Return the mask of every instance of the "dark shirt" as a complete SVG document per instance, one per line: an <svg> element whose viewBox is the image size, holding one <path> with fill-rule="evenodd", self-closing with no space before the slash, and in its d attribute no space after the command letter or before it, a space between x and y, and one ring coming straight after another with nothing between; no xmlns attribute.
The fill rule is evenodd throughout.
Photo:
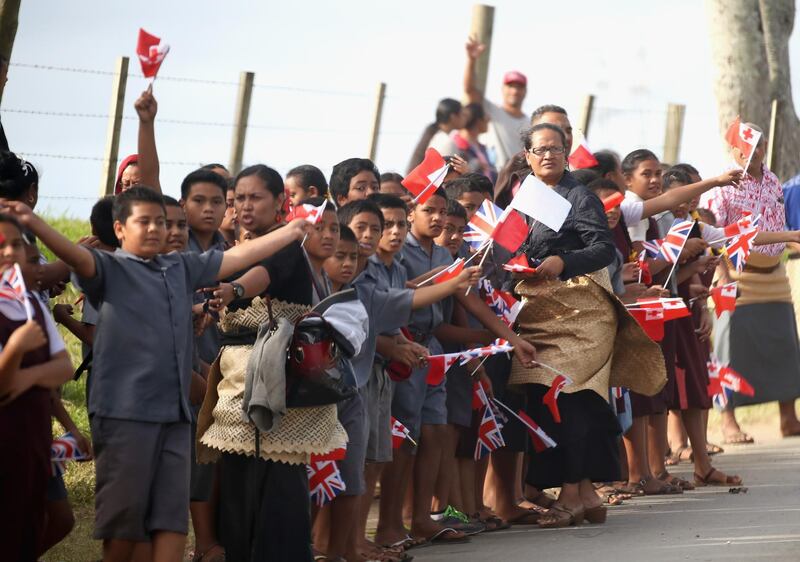
<svg viewBox="0 0 800 562"><path fill-rule="evenodd" d="M613 262L615 255L615 247L601 200L583 185L578 183L569 172L565 172L558 185L552 188L560 195L568 200L572 206L561 228L557 233L543 224L528 217L525 218L531 227L528 238L521 248L531 260L542 260L547 257L557 255L564 261L564 269L561 275L562 280L603 269Z"/></svg>
<svg viewBox="0 0 800 562"><path fill-rule="evenodd" d="M216 358L220 348L221 342L219 330L215 323L208 326L200 336L195 336L195 345L200 359L204 362L209 364L213 363ZM207 249L202 248L199 242L191 229L189 230L188 250L200 254L208 250L219 250L224 252L226 249L226 243L223 236L219 232L215 232L210 245ZM193 304L203 303L207 295L201 292L196 292L193 297Z"/></svg>

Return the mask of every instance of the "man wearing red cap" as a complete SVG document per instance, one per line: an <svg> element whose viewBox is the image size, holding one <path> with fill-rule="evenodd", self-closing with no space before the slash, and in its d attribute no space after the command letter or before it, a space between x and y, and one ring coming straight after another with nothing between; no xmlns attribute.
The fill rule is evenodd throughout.
<svg viewBox="0 0 800 562"><path fill-rule="evenodd" d="M527 92L527 77L519 71L506 72L503 79L502 106L498 106L485 98L483 93L475 86L475 68L477 59L485 49L485 45L478 42L474 37L470 37L466 45L467 61L464 78L464 92L470 103L482 103L490 118L489 129L483 141L487 146L490 154L494 154L494 163L497 169L501 169L512 156L522 150L521 132L529 126L529 118L521 108Z"/></svg>

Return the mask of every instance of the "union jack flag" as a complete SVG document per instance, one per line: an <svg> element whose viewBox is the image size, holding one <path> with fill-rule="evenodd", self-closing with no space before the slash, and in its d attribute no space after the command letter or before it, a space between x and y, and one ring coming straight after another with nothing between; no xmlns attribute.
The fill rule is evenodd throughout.
<svg viewBox="0 0 800 562"><path fill-rule="evenodd" d="M509 326L513 325L522 307L522 303L513 297L510 293L503 291L494 288L489 280L485 278L480 281L480 288L483 292L484 296L484 300L489 307L495 314L500 319Z"/></svg>
<svg viewBox="0 0 800 562"><path fill-rule="evenodd" d="M735 391L747 396L754 396L755 390L744 377L735 371L727 365L723 365L712 355L707 363L709 374L708 394L712 397L713 402L719 409L724 409Z"/></svg>
<svg viewBox="0 0 800 562"><path fill-rule="evenodd" d="M51 472L53 476L62 476L65 471L66 462L71 460L74 461L84 460L88 457L79 449L75 436L70 432L67 433L53 440L51 444Z"/></svg>
<svg viewBox="0 0 800 562"><path fill-rule="evenodd" d="M553 418L556 423L561 423L560 413L557 402L557 399L563 388L567 385L572 383L571 379L563 375L557 375L553 380L549 389L543 398L543 402L549 409Z"/></svg>
<svg viewBox="0 0 800 562"><path fill-rule="evenodd" d="M32 309L28 298L27 291L22 273L19 264L15 263L13 266L5 269L0 277L0 299L16 300L25 306L28 321L32 320Z"/></svg>
<svg viewBox="0 0 800 562"><path fill-rule="evenodd" d="M461 352L461 365L464 365L473 359L494 355L500 353L508 353L514 350L513 346L509 344L508 340L501 339L497 339L490 345L479 348L475 348Z"/></svg>
<svg viewBox="0 0 800 562"><path fill-rule="evenodd" d="M330 461L312 462L307 467L310 496L317 506L321 507L326 503L332 500L340 493L345 491L346 487L344 482L338 469L336 461L328 460Z"/></svg>
<svg viewBox="0 0 800 562"><path fill-rule="evenodd" d="M479 428L478 437L474 454L475 460L479 460L489 453L497 449L506 446L502 435L500 426L491 407L487 406L484 410L481 423Z"/></svg>
<svg viewBox="0 0 800 562"><path fill-rule="evenodd" d="M468 242L473 249L478 249L489 241L503 211L490 200L485 200L481 206L470 220L464 233L464 241Z"/></svg>
<svg viewBox="0 0 800 562"><path fill-rule="evenodd" d="M676 219L662 242L660 254L663 259L670 263L677 263L678 259L692 229L694 225L694 221Z"/></svg>
<svg viewBox="0 0 800 562"><path fill-rule="evenodd" d="M725 252L732 265L735 269L737 273L741 273L752 249L753 241L758 231L757 229L745 232L733 238L726 243Z"/></svg>
<svg viewBox="0 0 800 562"><path fill-rule="evenodd" d="M642 242L644 250L649 257L654 258L658 258L661 253L663 239L654 239L656 240L644 241Z"/></svg>

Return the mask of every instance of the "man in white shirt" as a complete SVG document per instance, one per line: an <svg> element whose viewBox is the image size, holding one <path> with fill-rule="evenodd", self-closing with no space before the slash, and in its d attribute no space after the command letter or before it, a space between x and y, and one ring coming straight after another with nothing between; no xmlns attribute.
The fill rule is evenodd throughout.
<svg viewBox="0 0 800 562"><path fill-rule="evenodd" d="M475 83L475 68L477 59L485 49L485 45L478 42L472 36L466 44L467 62L464 78L464 92L470 103L483 103L485 109L490 118L489 129L480 139L487 147L491 160L493 156L496 168L500 170L512 156L522 150L523 146L521 135L522 131L530 126L529 118L521 108L527 92L527 77L519 71L507 71L503 78L502 105L498 106L484 97L484 93L479 90Z"/></svg>

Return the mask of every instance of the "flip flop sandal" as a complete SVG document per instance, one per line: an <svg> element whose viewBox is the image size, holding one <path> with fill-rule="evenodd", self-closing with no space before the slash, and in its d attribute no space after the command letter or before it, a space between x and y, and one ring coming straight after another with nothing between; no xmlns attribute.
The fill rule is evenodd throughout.
<svg viewBox="0 0 800 562"><path fill-rule="evenodd" d="M548 494L540 490L535 496L531 497L525 497L528 501L541 507L546 509L550 509L555 503L556 499Z"/></svg>
<svg viewBox="0 0 800 562"><path fill-rule="evenodd" d="M732 434L724 437L723 444L754 444L754 439L750 436L742 431L737 432Z"/></svg>
<svg viewBox="0 0 800 562"><path fill-rule="evenodd" d="M511 524L502 520L501 518L495 515L491 515L481 518L479 513L476 513L473 517L475 518L486 526L484 532L493 532L510 528Z"/></svg>
<svg viewBox="0 0 800 562"><path fill-rule="evenodd" d="M624 485L615 488L615 493L621 494L629 496L628 500L637 497L642 497L646 495L643 486L639 482L635 483L631 483Z"/></svg>
<svg viewBox="0 0 800 562"><path fill-rule="evenodd" d="M698 487L715 486L741 486L743 482L739 476L733 475L726 475L715 468L712 468L705 477L695 473L694 474L695 485ZM711 480L711 477L716 473L717 473L726 477L723 481L717 480Z"/></svg>
<svg viewBox="0 0 800 562"><path fill-rule="evenodd" d="M666 466L674 466L679 464L682 462L693 462L693 453L691 447L686 446L682 446L677 449L674 453L670 454L665 462ZM688 451L688 457L683 455Z"/></svg>
<svg viewBox="0 0 800 562"><path fill-rule="evenodd" d="M694 485L688 481L665 471L657 476L658 479L670 485L679 487L685 491L690 491L695 489Z"/></svg>
<svg viewBox="0 0 800 562"><path fill-rule="evenodd" d="M470 542L470 538L462 533L450 527L445 527L426 539L429 544L439 543L440 544L457 544Z"/></svg>
<svg viewBox="0 0 800 562"><path fill-rule="evenodd" d="M708 442L706 445L707 450L707 454L710 456L723 453L725 452L723 448L715 444Z"/></svg>
<svg viewBox="0 0 800 562"><path fill-rule="evenodd" d="M389 545L379 545L385 548L396 548L400 547L407 551L413 548L421 548L426 546L430 546L430 542L423 538L414 538L407 534L406 537Z"/></svg>
<svg viewBox="0 0 800 562"><path fill-rule="evenodd" d="M678 486L664 482L653 477L641 480L640 484L645 496L662 495L675 495L682 494L683 490ZM663 486L655 491L648 491L646 488L647 482L655 480Z"/></svg>
<svg viewBox="0 0 800 562"><path fill-rule="evenodd" d="M507 522L510 526L519 525L534 525L539 524L540 518L545 514L533 509L529 509L513 518L509 518Z"/></svg>
<svg viewBox="0 0 800 562"><path fill-rule="evenodd" d="M543 515L539 523L539 528L562 528L572 526L577 526L583 523L584 517L584 510L582 509L575 511L559 505L555 505Z"/></svg>

